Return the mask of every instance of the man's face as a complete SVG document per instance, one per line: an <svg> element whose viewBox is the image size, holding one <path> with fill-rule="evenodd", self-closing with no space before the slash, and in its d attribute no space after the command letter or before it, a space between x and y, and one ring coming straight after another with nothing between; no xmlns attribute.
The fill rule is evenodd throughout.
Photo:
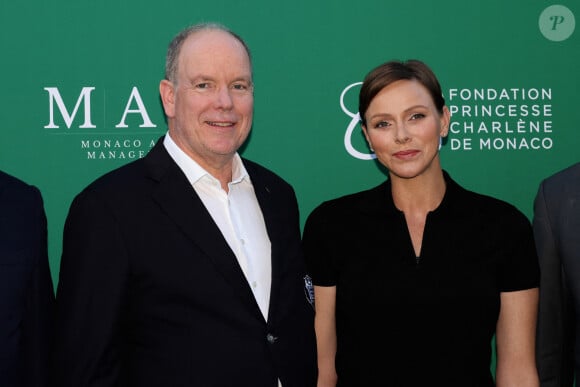
<svg viewBox="0 0 580 387"><path fill-rule="evenodd" d="M161 82L160 90L165 112L167 116L170 136L179 147L208 171L222 166L230 162L232 157L246 139L251 129L253 110L253 87L250 60L244 47L239 41L226 32L218 30L208 30L195 33L187 38L180 50L175 84L165 80Z"/></svg>

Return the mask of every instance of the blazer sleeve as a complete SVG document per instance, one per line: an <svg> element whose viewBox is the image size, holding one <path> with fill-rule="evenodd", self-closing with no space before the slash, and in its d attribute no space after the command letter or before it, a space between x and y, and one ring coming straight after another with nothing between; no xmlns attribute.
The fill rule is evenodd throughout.
<svg viewBox="0 0 580 387"><path fill-rule="evenodd" d="M553 217L557 215L548 207L556 204L547 201L545 182L540 185L534 203L534 212L533 227L541 274L540 279L540 292L537 331L536 358L541 387L553 387L572 386L573 374L573 358L571 334L571 324L569 320L572 316L569 312L569 298L557 245L557 233L554 228Z"/></svg>
<svg viewBox="0 0 580 387"><path fill-rule="evenodd" d="M54 385L59 387L108 386L124 385L119 379L123 355L119 339L125 293L127 266L127 255L114 216L104 201L96 194L85 190L73 201L65 223L62 255L57 293L57 312L53 373Z"/></svg>

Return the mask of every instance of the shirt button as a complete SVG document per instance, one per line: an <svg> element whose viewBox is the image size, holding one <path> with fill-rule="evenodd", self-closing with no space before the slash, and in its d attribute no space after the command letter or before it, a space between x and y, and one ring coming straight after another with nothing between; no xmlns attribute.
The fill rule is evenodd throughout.
<svg viewBox="0 0 580 387"><path fill-rule="evenodd" d="M257 282L255 281L254 280L251 284L252 288L256 288L257 286Z"/></svg>
<svg viewBox="0 0 580 387"><path fill-rule="evenodd" d="M245 241L246 240L242 239L240 240L242 245L245 245Z"/></svg>
<svg viewBox="0 0 580 387"><path fill-rule="evenodd" d="M269 335L268 333L266 337L267 341L271 344L274 344L277 339L275 336L269 333Z"/></svg>

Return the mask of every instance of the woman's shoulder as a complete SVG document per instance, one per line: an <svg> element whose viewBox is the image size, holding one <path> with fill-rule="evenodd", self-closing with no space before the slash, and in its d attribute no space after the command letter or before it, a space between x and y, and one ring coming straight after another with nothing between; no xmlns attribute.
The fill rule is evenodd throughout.
<svg viewBox="0 0 580 387"><path fill-rule="evenodd" d="M491 223L502 224L522 224L529 225L529 220L525 214L514 205L507 201L491 195L466 189L457 185L456 203L460 210L465 213L470 213L478 217L482 220L489 219Z"/></svg>
<svg viewBox="0 0 580 387"><path fill-rule="evenodd" d="M327 209L336 208L346 209L359 207L363 204L373 205L380 200L384 200L385 195L389 193L387 189L387 183L384 182L379 185L372 188L347 194L323 201L318 207Z"/></svg>
<svg viewBox="0 0 580 387"><path fill-rule="evenodd" d="M374 212L379 207L384 206L385 198L389 198L390 192L387 187L387 183L384 182L379 185L370 189L347 194L330 199L324 201L316 207L310 214L309 219L316 218L324 218L329 220L352 219L359 213Z"/></svg>

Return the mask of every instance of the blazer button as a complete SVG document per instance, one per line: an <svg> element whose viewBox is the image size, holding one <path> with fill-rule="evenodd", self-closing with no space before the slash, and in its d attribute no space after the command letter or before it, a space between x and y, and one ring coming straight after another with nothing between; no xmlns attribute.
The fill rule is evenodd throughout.
<svg viewBox="0 0 580 387"><path fill-rule="evenodd" d="M269 333L269 335L268 333L266 337L267 341L271 344L274 344L277 339L275 336Z"/></svg>

